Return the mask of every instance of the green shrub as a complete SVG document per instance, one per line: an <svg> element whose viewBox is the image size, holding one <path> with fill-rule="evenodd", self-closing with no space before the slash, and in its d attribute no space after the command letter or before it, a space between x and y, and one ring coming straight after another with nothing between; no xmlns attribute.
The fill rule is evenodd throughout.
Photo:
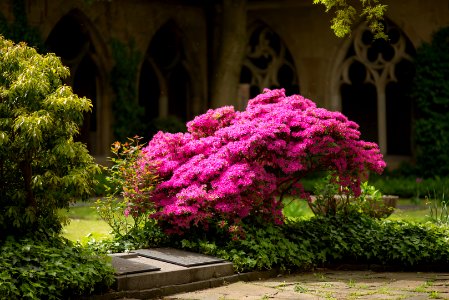
<svg viewBox="0 0 449 300"><path fill-rule="evenodd" d="M435 192L433 193L429 193L426 197L426 203L429 207L429 218L436 224L440 224L449 225L449 206L448 208L449 201L447 198L447 193L438 194Z"/></svg>
<svg viewBox="0 0 449 300"><path fill-rule="evenodd" d="M137 77L139 65L141 59L141 55L135 48L134 42L127 46L118 40L114 39L111 42L112 55L115 63L110 75L110 82L115 94L115 98L112 107L112 112L114 117L113 132L116 139L124 143L127 137L137 134L143 135L148 130L148 126L144 121L144 108L140 106L137 100Z"/></svg>
<svg viewBox="0 0 449 300"><path fill-rule="evenodd" d="M449 259L449 227L436 225L431 223L422 224L399 221L377 220L361 215L353 215L349 216L337 216L329 218L316 217L304 222L291 223L286 229L290 234L291 239L297 242L307 241L310 246L309 251L325 257L324 261L328 263L339 263L343 262L358 263L365 263L385 265L392 265L404 268L417 267L423 267L429 265L436 265L447 266Z"/></svg>
<svg viewBox="0 0 449 300"><path fill-rule="evenodd" d="M447 150L449 147L449 124L447 121L449 117L449 84L447 80L449 73L449 27L445 27L436 32L433 36L431 43L425 43L417 49L417 53L415 59L416 75L414 81L413 97L416 101L416 105L418 114L414 130L415 134L417 169L423 177L432 177L436 175L445 176L449 173L449 153Z"/></svg>
<svg viewBox="0 0 449 300"><path fill-rule="evenodd" d="M65 239L54 236L48 239L42 232L32 237L26 237L15 240L10 236L0 248L0 294L3 299L69 299L77 296L100 292L111 286L114 281L113 270L107 257L97 255L84 248L72 244Z"/></svg>
<svg viewBox="0 0 449 300"><path fill-rule="evenodd" d="M137 175L135 165L138 158L140 157L143 144L139 144L141 138L137 136L133 138L128 138L128 142L123 143L115 142L110 149L114 156L110 158L112 166L104 169L105 179L106 180L105 189L106 196L96 201L96 208L99 216L111 227L113 236L112 240L108 240L100 243L91 242L90 247L102 252L109 251L122 251L145 247L160 245L165 240L165 236L157 224L157 221L148 216L155 211L147 199L159 180L151 168L147 167L146 172ZM135 185L136 179L145 184L145 188Z"/></svg>
<svg viewBox="0 0 449 300"><path fill-rule="evenodd" d="M214 240L201 240L188 238L184 239L181 242L171 241L176 246L210 255L215 255L229 261L233 262L235 270L239 272L277 268L284 270L300 269L303 270L310 269L314 264L316 259L315 254L309 251L309 245L307 240L300 244L291 239L281 226L270 225L261 228L245 225L245 238L231 241L218 237Z"/></svg>
<svg viewBox="0 0 449 300"><path fill-rule="evenodd" d="M392 266L401 269L441 267L445 268L449 267L449 227L436 225L431 223L420 224L398 221L381 220L373 219L363 214L337 215L330 217L316 216L306 220L297 220L289 221L283 226L268 226L263 228L246 226L245 230L247 234L245 239L230 241L226 241L220 238L205 240L186 238L180 242L173 241L171 245L220 257L233 262L236 270L241 271L263 270L275 268L298 271L308 270L312 267L346 263L355 264L371 264Z"/></svg>
<svg viewBox="0 0 449 300"><path fill-rule="evenodd" d="M72 92L71 88L62 84L62 79L69 75L69 71L54 54L40 55L34 49L22 43L15 44L0 37L0 242L7 234L18 235L41 228L60 230L61 226L57 214L58 208L67 208L70 202L85 199L91 194L94 183L93 175L99 170L83 143L73 141L83 119L83 114L91 110L91 101L85 98L80 98Z"/></svg>
<svg viewBox="0 0 449 300"><path fill-rule="evenodd" d="M368 183L373 186L385 195L395 195L404 198L412 198L416 197L418 193L422 199L428 193L426 192L435 190L439 191L443 191L444 187L449 185L449 178L440 177L423 178L416 176L411 176L409 173L406 177L396 172L386 172L381 175L371 174ZM309 178L301 181L306 192L313 193L315 192L316 185L323 179L320 178Z"/></svg>
<svg viewBox="0 0 449 300"><path fill-rule="evenodd" d="M110 238L99 240L92 238L87 241L86 247L96 253L106 254L107 253L120 253L127 252L138 249L155 247L172 246L167 241L167 237L158 226L154 226L150 221L142 226L124 236L120 236L114 235Z"/></svg>
<svg viewBox="0 0 449 300"><path fill-rule="evenodd" d="M370 179L370 183L380 190L385 194L392 195L396 195L402 198L411 198L416 196L418 186L415 178L395 178L384 176L386 177L381 177L374 179Z"/></svg>
<svg viewBox="0 0 449 300"><path fill-rule="evenodd" d="M384 176L374 177L369 179L369 183L374 186L386 195L396 195L402 198L408 198L423 199L430 194L436 193L437 195L448 194L449 190L449 177L434 177L430 178L404 177L396 177Z"/></svg>
<svg viewBox="0 0 449 300"><path fill-rule="evenodd" d="M107 172L103 170L94 176L95 179L97 183L94 188L94 195L98 197L106 196L108 190L115 188L111 184L107 179Z"/></svg>
<svg viewBox="0 0 449 300"><path fill-rule="evenodd" d="M383 218L387 217L393 212L397 196L391 197L384 195L375 187L366 181L360 184L361 192L357 197L350 189L343 187L339 184L329 175L316 181L313 193L314 197L307 201L309 207L315 215L332 216L339 214L349 215L355 212L359 213L363 213L371 217L378 218Z"/></svg>

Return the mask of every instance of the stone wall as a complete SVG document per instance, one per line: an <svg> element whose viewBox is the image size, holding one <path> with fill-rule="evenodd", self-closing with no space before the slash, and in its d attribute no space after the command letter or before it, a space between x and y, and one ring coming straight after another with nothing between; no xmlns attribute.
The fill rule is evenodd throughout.
<svg viewBox="0 0 449 300"><path fill-rule="evenodd" d="M214 99L211 99L211 87L216 78L225 74L214 74L220 49L221 26L224 22L221 1L133 0L68 0L64 1L50 0L26 0L26 11L30 25L38 28L45 41L62 17L73 14L89 37L94 49L89 54L97 69L97 95L96 102L97 108L96 131L92 133L93 154L100 158L108 155L109 145L114 139L112 132L113 117L111 106L114 96L113 90L110 84L110 73L115 63L112 57L110 41L116 39L127 45L134 43L137 51L141 54L141 60L152 62L148 50L155 35L169 21L179 30L183 47L183 57L180 64L188 76L188 119L214 106ZM332 15L326 14L323 6L313 5L311 0L281 0L277 1L247 0L247 18L236 20L239 26L250 28L256 21L264 25L277 35L291 55L291 64L298 82L301 94L330 109L341 109L341 101L338 78L342 63L352 43L352 37L338 39L329 28ZM427 1L423 0L383 0L388 5L387 18L399 27L416 49L422 42L429 41L432 33L443 26L449 25L449 6L446 0ZM236 91L229 94L227 104L221 100L220 104L236 105L242 109L249 94L249 85L242 85L239 90L233 82L221 81L227 91ZM157 113L162 116L169 114L170 108L169 91L162 88L158 102L159 109ZM13 19L10 1L1 1L0 10L9 20ZM240 70L245 59L228 64L232 72ZM392 162L402 160L401 156L389 155L385 144L383 151ZM236 39L231 47L241 47L242 40ZM237 96L237 90L241 93Z"/></svg>

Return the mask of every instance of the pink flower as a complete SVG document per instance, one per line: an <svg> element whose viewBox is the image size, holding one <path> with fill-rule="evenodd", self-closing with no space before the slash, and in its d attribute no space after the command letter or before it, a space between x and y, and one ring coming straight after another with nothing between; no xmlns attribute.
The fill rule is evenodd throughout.
<svg viewBox="0 0 449 300"><path fill-rule="evenodd" d="M361 141L358 125L339 113L316 107L315 103L299 95L286 97L284 90L271 90L267 90L250 101L245 111L236 113L233 107L228 106L208 111L187 124L189 132L173 134L158 132L142 151L142 157L136 166L138 176L148 166L155 166L161 182L147 199L157 211L151 217L158 219L168 232L179 234L187 231L194 225L206 230L218 220L228 220L228 228L241 228L239 224L247 218L256 215L268 222L279 224L283 222L282 203L275 198L281 192L292 193L296 192L310 199L299 184L302 177L318 170L327 170L333 172L341 185L352 190L354 194L360 194L360 179L369 171L381 173L386 166L377 144Z"/></svg>
<svg viewBox="0 0 449 300"><path fill-rule="evenodd" d="M128 206L124 211L125 218L126 217L128 217L130 213L130 209Z"/></svg>

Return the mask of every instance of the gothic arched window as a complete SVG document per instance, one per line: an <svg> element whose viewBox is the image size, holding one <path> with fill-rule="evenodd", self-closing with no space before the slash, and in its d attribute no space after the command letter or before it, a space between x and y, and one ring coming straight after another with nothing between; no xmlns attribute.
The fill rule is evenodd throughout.
<svg viewBox="0 0 449 300"><path fill-rule="evenodd" d="M191 85L189 73L187 72L182 33L173 21L169 21L156 32L149 46L140 72L139 89L139 104L145 108L145 114L146 118L149 123L153 122L156 118L175 118L184 123L192 118L191 105Z"/></svg>
<svg viewBox="0 0 449 300"><path fill-rule="evenodd" d="M249 38L246 53L241 72L240 79L240 95L247 100L261 93L264 88L285 88L287 94L299 94L299 89L296 68L291 54L279 36L268 27L259 21L249 28Z"/></svg>
<svg viewBox="0 0 449 300"><path fill-rule="evenodd" d="M89 98L92 102L92 109L91 113L86 113L79 134L76 138L87 145L88 150L94 155L101 151L98 146L98 120L99 116L98 111L98 81L99 74L95 60L96 51L91 40L84 17L81 12L73 11L60 19L47 38L46 44L50 51L61 57L62 63L70 68L70 77L67 82L73 89L74 93L80 96Z"/></svg>
<svg viewBox="0 0 449 300"><path fill-rule="evenodd" d="M415 51L414 47L401 30L391 22L387 22L385 26L389 40L379 39L373 41L373 36L364 23L354 34L352 43L348 50L345 58L339 68L339 82L341 109L346 116L360 125L362 139L378 143L383 154L392 155L411 155L411 147L412 102L409 93L414 74L413 58Z"/></svg>

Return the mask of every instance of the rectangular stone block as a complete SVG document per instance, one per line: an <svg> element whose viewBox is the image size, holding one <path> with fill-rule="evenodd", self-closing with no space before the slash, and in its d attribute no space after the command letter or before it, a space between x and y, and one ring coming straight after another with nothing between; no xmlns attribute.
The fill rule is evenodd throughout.
<svg viewBox="0 0 449 300"><path fill-rule="evenodd" d="M154 248L152 249L142 249L134 250L133 252L141 256L174 264L179 265L185 267L191 267L217 263L226 262L222 259L211 256L190 252L171 248Z"/></svg>
<svg viewBox="0 0 449 300"><path fill-rule="evenodd" d="M112 256L112 265L115 270L115 274L117 275L121 275L138 273L155 271L159 271L160 269L161 268L157 267L147 264L131 261L127 259L115 256Z"/></svg>

